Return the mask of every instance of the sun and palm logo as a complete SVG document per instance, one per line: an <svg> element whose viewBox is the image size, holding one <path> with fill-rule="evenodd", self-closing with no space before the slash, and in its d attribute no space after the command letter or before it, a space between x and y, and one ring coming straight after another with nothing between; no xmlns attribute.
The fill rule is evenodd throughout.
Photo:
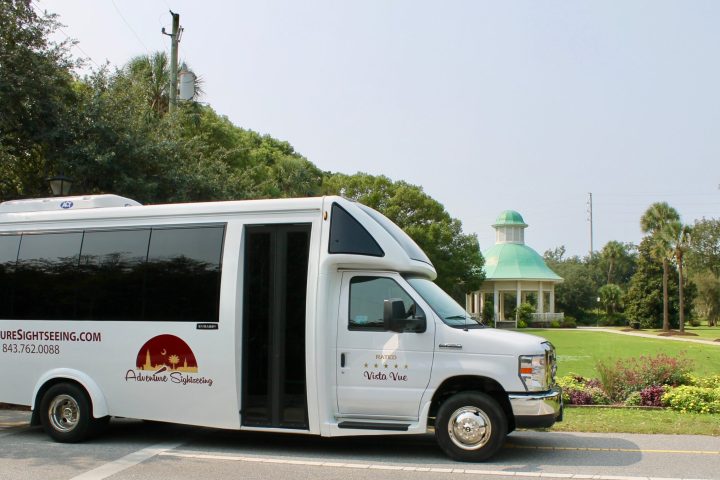
<svg viewBox="0 0 720 480"><path fill-rule="evenodd" d="M187 343L178 337L168 334L163 334L152 338L143 345L138 353L136 361L137 370L150 371L154 374L158 374L167 371L189 373L198 373L198 365L195 356Z"/></svg>

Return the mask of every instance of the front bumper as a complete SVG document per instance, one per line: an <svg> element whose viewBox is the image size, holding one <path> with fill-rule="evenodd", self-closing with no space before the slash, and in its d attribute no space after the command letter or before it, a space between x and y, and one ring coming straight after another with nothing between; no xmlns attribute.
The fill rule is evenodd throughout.
<svg viewBox="0 0 720 480"><path fill-rule="evenodd" d="M515 424L517 428L546 428L551 426L556 422L562 421L563 413L562 393L560 387L557 386L546 392L520 393L513 393L509 394L509 398L515 420Z"/></svg>

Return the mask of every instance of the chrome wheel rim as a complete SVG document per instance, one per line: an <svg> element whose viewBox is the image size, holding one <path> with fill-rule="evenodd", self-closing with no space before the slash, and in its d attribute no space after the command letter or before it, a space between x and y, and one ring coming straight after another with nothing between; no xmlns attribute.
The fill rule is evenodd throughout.
<svg viewBox="0 0 720 480"><path fill-rule="evenodd" d="M476 407L466 406L458 409L451 415L448 424L448 431L451 441L460 448L466 450L477 450L485 446L490 439L492 431L491 423L489 417L481 410Z"/></svg>
<svg viewBox="0 0 720 480"><path fill-rule="evenodd" d="M52 401L49 407L49 418L51 425L56 431L63 432L70 432L78 425L80 414L80 409L76 400L69 395L63 394L55 397Z"/></svg>

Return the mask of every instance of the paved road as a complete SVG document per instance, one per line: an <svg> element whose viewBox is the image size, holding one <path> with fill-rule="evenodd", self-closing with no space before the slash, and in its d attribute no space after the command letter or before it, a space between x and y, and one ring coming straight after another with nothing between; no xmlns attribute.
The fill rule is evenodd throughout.
<svg viewBox="0 0 720 480"><path fill-rule="evenodd" d="M327 439L307 436L240 432L147 423L133 420L113 419L106 435L84 444L58 444L53 442L38 428L27 426L27 412L0 411L0 479L90 480L234 478L251 479L368 479L419 480L472 478L496 480L500 477L514 476L521 478L566 478L619 480L623 478L681 478L720 479L720 438L696 436L515 432L509 436L506 446L492 461L481 464L458 463L447 459L436 446L432 436L403 437L397 436Z"/></svg>

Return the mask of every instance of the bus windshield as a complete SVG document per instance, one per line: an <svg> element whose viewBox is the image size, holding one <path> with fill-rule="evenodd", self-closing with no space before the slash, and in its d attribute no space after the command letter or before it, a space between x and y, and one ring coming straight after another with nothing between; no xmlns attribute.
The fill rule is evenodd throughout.
<svg viewBox="0 0 720 480"><path fill-rule="evenodd" d="M424 278L412 277L406 280L430 306L433 310L442 320L446 324L454 328L481 328L485 326L479 320L474 318L470 315L451 297L433 282Z"/></svg>

